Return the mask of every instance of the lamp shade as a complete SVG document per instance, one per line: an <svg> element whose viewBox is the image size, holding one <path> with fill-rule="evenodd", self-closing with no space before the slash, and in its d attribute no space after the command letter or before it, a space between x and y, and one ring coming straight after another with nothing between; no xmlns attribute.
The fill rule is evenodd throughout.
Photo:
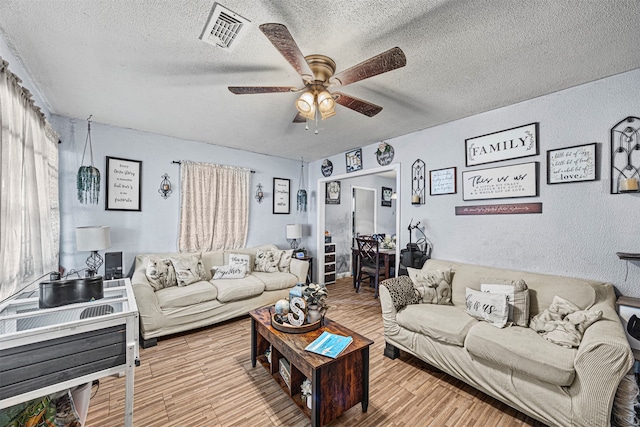
<svg viewBox="0 0 640 427"><path fill-rule="evenodd" d="M288 224L286 227L286 238L289 239L300 239L302 236L302 228L301 224Z"/></svg>
<svg viewBox="0 0 640 427"><path fill-rule="evenodd" d="M83 227L76 227L76 242L78 251L96 251L106 249L111 246L110 227L106 226L85 226Z"/></svg>

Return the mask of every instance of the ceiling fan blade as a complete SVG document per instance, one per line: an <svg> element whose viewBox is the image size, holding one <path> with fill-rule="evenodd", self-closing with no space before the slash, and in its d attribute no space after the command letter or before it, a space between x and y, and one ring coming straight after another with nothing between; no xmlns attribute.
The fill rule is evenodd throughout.
<svg viewBox="0 0 640 427"><path fill-rule="evenodd" d="M335 74L330 80L331 86L343 86L381 74L402 67L406 65L406 58L403 51L399 47L395 47L389 50L360 63L348 69Z"/></svg>
<svg viewBox="0 0 640 427"><path fill-rule="evenodd" d="M305 82L310 81L314 79L314 75L303 55L292 36L285 25L276 23L261 24L259 28L271 42L274 46L299 74Z"/></svg>
<svg viewBox="0 0 640 427"><path fill-rule="evenodd" d="M374 104L368 102L345 94L340 92L333 92L332 94L336 103L351 109L357 112L365 115L369 117L372 117L379 113L383 108Z"/></svg>
<svg viewBox="0 0 640 427"><path fill-rule="evenodd" d="M299 113L298 112L293 121L293 123L303 123L307 121L308 120Z"/></svg>
<svg viewBox="0 0 640 427"><path fill-rule="evenodd" d="M301 90L295 87L267 87L261 86L255 87L245 86L237 87L233 86L229 86L228 88L230 92L240 95L243 94L261 94L266 93L289 92L295 92Z"/></svg>

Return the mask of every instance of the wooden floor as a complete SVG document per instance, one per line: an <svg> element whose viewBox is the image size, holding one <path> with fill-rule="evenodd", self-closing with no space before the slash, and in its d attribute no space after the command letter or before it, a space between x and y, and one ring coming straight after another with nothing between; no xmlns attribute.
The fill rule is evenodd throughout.
<svg viewBox="0 0 640 427"><path fill-rule="evenodd" d="M261 426L309 426L310 422L261 366L250 367L250 319L245 317L227 323L159 340L157 346L140 350L141 365L135 372L134 427L169 426ZM371 288L365 287L356 295L349 277L329 286L329 317L375 341L370 351L370 401L367 413L362 413L360 405L356 405L328 426L538 426L542 425L492 398L443 373L433 371L416 359L403 353L399 359L391 360L383 356L384 340L380 306ZM104 427L121 427L124 419L125 378L109 377L100 380L100 386L90 405L87 426Z"/></svg>

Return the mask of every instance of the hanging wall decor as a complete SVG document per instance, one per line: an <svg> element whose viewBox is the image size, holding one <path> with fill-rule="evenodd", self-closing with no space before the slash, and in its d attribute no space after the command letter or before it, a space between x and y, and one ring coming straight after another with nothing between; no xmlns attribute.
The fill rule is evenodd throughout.
<svg viewBox="0 0 640 427"><path fill-rule="evenodd" d="M307 193L305 189L304 172L304 162L301 158L301 171L300 175L299 188L297 192L297 212L306 212L307 208Z"/></svg>
<svg viewBox="0 0 640 427"><path fill-rule="evenodd" d="M105 210L124 211L141 211L141 183L142 161L110 157L106 157L106 185Z"/></svg>
<svg viewBox="0 0 640 427"><path fill-rule="evenodd" d="M526 125L471 138L465 140L466 158L466 166L473 166L500 161L538 155L538 123L531 123Z"/></svg>
<svg viewBox="0 0 640 427"><path fill-rule="evenodd" d="M345 154L346 160L346 169L347 173L357 171L362 169L362 149L360 148L348 152Z"/></svg>
<svg viewBox="0 0 640 427"><path fill-rule="evenodd" d="M277 178L273 177L273 214L290 214L290 180L283 178Z"/></svg>
<svg viewBox="0 0 640 427"><path fill-rule="evenodd" d="M327 159L324 159L321 166L321 171L324 177L328 177L332 175L333 169L333 165L331 161Z"/></svg>
<svg viewBox="0 0 640 427"><path fill-rule="evenodd" d="M418 159L412 164L412 196L411 201L413 205L419 205L425 203L425 164L422 160Z"/></svg>
<svg viewBox="0 0 640 427"><path fill-rule="evenodd" d="M389 165L393 161L394 155L394 148L389 144L385 142L381 142L378 147L375 153L377 161L379 165L384 166Z"/></svg>
<svg viewBox="0 0 640 427"><path fill-rule="evenodd" d="M91 138L91 133L90 120L92 116L91 114L87 120L87 136L85 142L81 164L77 174L77 195L80 203L85 203L98 204L100 186L100 172L94 165ZM87 146L89 146L90 156L90 166L84 166L84 162Z"/></svg>
<svg viewBox="0 0 640 427"><path fill-rule="evenodd" d="M611 130L611 194L630 193L640 191L639 180L640 182L640 118L630 116L615 125Z"/></svg>
<svg viewBox="0 0 640 427"><path fill-rule="evenodd" d="M162 177L163 179L161 182L160 187L158 191L162 198L167 199L172 192L171 186L171 182L169 180L169 175L165 173Z"/></svg>

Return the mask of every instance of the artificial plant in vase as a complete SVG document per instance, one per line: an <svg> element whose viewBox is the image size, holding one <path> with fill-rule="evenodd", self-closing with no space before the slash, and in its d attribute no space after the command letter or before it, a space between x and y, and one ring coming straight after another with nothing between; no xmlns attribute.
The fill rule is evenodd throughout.
<svg viewBox="0 0 640 427"><path fill-rule="evenodd" d="M80 169L78 169L77 178L77 185L78 199L80 203L87 203L96 204L98 203L100 187L100 172L93 164L93 155L90 131L90 116L87 120L88 124L87 139L86 137ZM91 162L89 166L84 166L84 158L86 153L87 145L89 146Z"/></svg>

